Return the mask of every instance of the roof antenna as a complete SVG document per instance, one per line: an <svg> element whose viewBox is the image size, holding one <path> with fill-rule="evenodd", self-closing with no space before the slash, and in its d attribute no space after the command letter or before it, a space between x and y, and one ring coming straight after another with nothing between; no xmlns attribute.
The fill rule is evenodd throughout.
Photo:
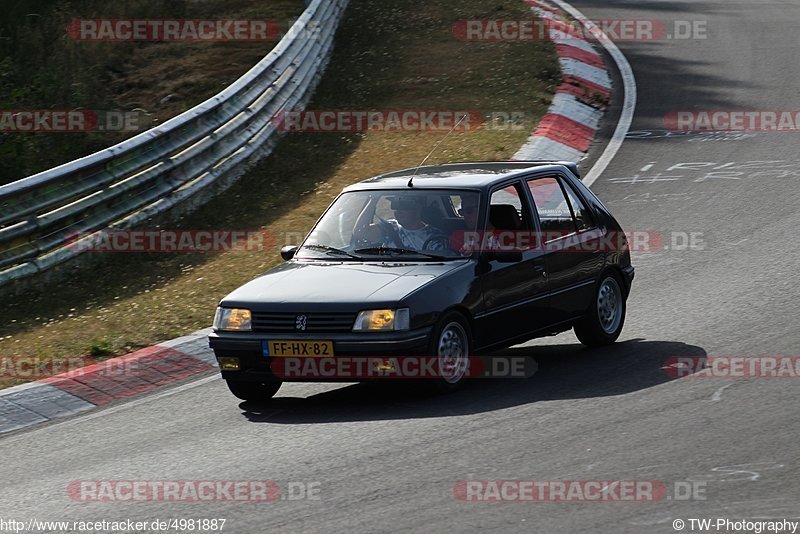
<svg viewBox="0 0 800 534"><path fill-rule="evenodd" d="M417 173L419 169L423 166L428 159L435 151L452 133L460 124L463 120L469 116L469 113L465 113L456 123L451 129L433 148L428 154L420 163L415 169L407 184L409 188L413 187L413 178Z"/></svg>

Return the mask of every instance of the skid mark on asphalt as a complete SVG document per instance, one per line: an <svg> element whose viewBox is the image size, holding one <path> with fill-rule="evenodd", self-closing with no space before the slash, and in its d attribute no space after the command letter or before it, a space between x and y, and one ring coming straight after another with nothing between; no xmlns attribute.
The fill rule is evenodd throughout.
<svg viewBox="0 0 800 534"><path fill-rule="evenodd" d="M723 386L717 389L712 396L710 400L714 402L720 401L722 398L722 394L724 390L735 384L731 383Z"/></svg>
<svg viewBox="0 0 800 534"><path fill-rule="evenodd" d="M697 142L740 141L756 137L760 134L754 133L750 133L719 131L683 131L657 130L643 130L629 131L625 138L629 140L646 140L661 139L684 140L690 142Z"/></svg>
<svg viewBox="0 0 800 534"><path fill-rule="evenodd" d="M735 464L731 465L714 467L709 471L714 474L695 475L687 480L691 481L720 482L725 482L758 481L762 479L762 473L766 471L772 471L784 468L785 464L774 462L755 462L753 463Z"/></svg>
<svg viewBox="0 0 800 534"><path fill-rule="evenodd" d="M645 192L641 193L632 193L620 199L616 200L605 201L605 204L610 205L630 203L646 203L659 202L663 200L667 200L681 198L685 198L690 196L688 192L672 193L662 193Z"/></svg>

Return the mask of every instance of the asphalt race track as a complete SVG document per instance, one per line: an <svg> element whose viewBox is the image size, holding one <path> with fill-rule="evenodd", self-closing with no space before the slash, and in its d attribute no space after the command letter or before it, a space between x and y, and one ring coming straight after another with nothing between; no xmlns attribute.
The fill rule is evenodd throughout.
<svg viewBox="0 0 800 534"><path fill-rule="evenodd" d="M0 438L0 516L61 520L226 518L225 532L306 531L310 532L391 531L674 532L673 520L695 518L800 519L800 418L797 414L799 381L791 378L673 378L662 368L675 356L800 356L800 322L797 312L800 163L798 133L663 136L665 115L676 110L800 110L800 76L796 70L800 3L783 0L646 1L640 0L578 1L573 4L591 18L660 19L670 28L675 20L707 20L707 39L618 42L636 76L638 102L630 136L593 187L628 231L645 232L664 246L635 253L636 278L621 342L602 350L584 350L570 332L509 351L534 357L540 369L531 379L473 381L457 393L441 397L421 397L396 386L285 384L272 404L239 403L214 376L75 419ZM317 498L258 503L76 502L66 492L71 480L273 480L284 489L290 483L312 484ZM465 502L454 497L454 487L461 479L568 480L658 480L672 493L676 482L704 489L687 500L665 498L656 502Z"/></svg>

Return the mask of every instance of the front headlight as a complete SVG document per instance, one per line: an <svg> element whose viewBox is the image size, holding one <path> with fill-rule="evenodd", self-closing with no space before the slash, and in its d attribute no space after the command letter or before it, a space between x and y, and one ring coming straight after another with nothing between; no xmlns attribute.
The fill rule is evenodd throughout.
<svg viewBox="0 0 800 534"><path fill-rule="evenodd" d="M410 315L408 307L398 309L368 310L359 312L354 324L353 331L392 331L409 330L410 324Z"/></svg>
<svg viewBox="0 0 800 534"><path fill-rule="evenodd" d="M218 307L214 318L213 327L216 330L241 331L251 331L251 314L250 310L244 309Z"/></svg>

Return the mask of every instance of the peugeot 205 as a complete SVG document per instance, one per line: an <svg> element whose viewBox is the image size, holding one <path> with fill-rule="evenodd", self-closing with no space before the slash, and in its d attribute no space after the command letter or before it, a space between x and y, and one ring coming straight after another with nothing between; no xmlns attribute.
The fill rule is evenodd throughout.
<svg viewBox="0 0 800 534"><path fill-rule="evenodd" d="M343 189L299 246L282 247L283 263L230 293L219 303L209 341L230 391L241 400L267 400L288 380L323 381L325 377L287 377L281 370L287 358L430 357L439 359L441 373L427 382L442 390L452 390L464 381L468 359L532 339L571 330L585 346L613 344L622 331L634 271L623 230L602 202L580 180L576 164L560 162L495 162L427 166L379 175Z"/></svg>

